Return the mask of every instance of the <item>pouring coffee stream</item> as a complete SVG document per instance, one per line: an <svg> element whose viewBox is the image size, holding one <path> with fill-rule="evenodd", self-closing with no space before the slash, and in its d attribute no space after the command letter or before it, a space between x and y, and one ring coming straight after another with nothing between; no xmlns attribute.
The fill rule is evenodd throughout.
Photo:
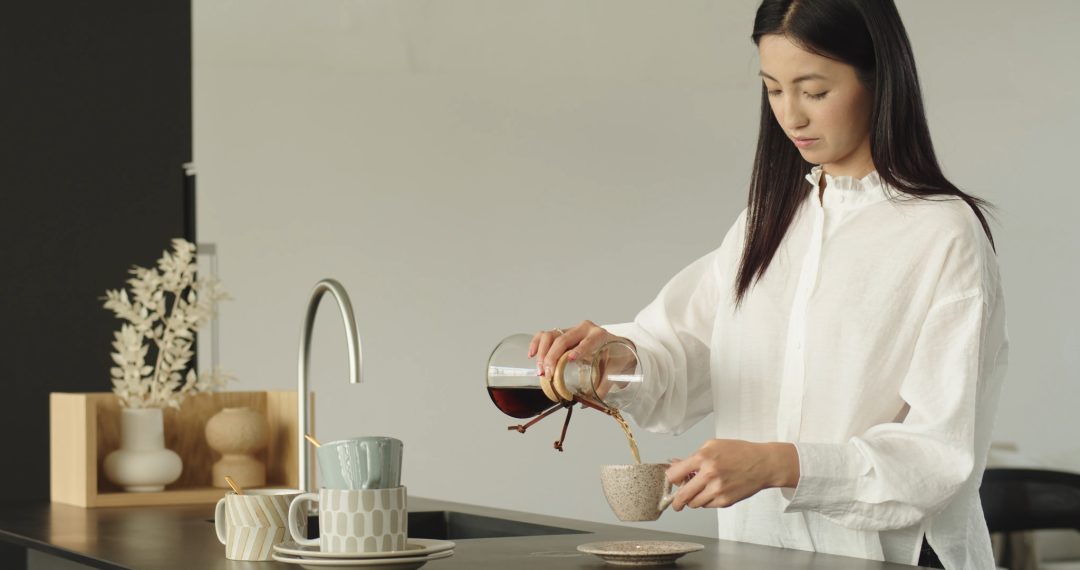
<svg viewBox="0 0 1080 570"><path fill-rule="evenodd" d="M604 400L611 390L628 383L641 381L642 375L634 346L621 341L611 341L579 360L569 361L565 353L549 377L540 376L527 355L527 349L532 336L519 334L505 338L489 356L486 381L489 395L496 407L509 416L522 419L533 418L526 423L508 426L508 430L524 433L535 424L563 408L567 411L559 439L553 444L556 450L563 451L566 434L575 404L599 411L613 418L624 432L636 463L641 463L638 447L630 427L617 408Z"/></svg>
<svg viewBox="0 0 1080 570"><path fill-rule="evenodd" d="M638 447L629 425L617 410L613 410L610 415L617 421L624 432L626 436L636 463L638 465L642 464Z"/></svg>

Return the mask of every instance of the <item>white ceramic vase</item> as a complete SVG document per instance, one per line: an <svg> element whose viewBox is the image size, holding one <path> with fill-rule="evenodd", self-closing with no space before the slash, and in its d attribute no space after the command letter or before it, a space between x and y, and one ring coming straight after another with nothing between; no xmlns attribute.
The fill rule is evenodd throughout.
<svg viewBox="0 0 1080 570"><path fill-rule="evenodd" d="M164 486L177 480L182 472L182 460L178 454L164 447L164 433L162 409L156 408L146 408L136 409L122 408L121 413L121 448L110 453L106 457L103 466L106 478L130 492L151 492L164 490Z"/></svg>

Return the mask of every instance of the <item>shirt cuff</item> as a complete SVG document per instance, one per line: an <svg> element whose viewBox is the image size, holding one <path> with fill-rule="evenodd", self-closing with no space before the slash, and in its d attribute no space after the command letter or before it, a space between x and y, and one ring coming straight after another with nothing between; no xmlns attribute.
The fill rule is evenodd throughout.
<svg viewBox="0 0 1080 570"><path fill-rule="evenodd" d="M796 447L800 472L800 479L795 488L785 487L781 489L782 495L788 502L783 512L815 511L825 515L841 515L848 512L848 505L855 495L859 479L870 470L870 466L861 456L852 444L820 443L796 442Z"/></svg>

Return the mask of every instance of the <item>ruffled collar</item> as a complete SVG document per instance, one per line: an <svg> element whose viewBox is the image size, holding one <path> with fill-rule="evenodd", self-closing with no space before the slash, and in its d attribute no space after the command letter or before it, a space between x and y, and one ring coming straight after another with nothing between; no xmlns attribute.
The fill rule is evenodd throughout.
<svg viewBox="0 0 1080 570"><path fill-rule="evenodd" d="M879 202L888 199L886 185L881 179L876 170L859 179L852 176L840 176L834 177L825 171L826 186L822 200L818 200L819 190L819 183L823 170L822 165L815 165L805 177L811 183L813 190L811 194L813 204L827 208L856 208Z"/></svg>

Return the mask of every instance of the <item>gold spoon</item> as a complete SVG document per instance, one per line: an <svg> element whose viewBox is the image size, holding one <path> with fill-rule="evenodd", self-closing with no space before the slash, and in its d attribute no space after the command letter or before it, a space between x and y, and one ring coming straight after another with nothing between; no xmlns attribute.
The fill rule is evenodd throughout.
<svg viewBox="0 0 1080 570"><path fill-rule="evenodd" d="M224 478L227 484L229 485L236 495L243 495L242 488L229 476L225 476Z"/></svg>
<svg viewBox="0 0 1080 570"><path fill-rule="evenodd" d="M320 442L314 437L308 434L305 434L304 437L312 444L317 448L321 446Z"/></svg>

